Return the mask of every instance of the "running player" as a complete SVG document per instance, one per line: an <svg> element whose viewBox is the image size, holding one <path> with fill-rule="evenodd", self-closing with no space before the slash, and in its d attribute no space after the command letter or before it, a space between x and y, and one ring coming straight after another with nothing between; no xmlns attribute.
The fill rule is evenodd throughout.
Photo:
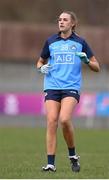
<svg viewBox="0 0 109 180"><path fill-rule="evenodd" d="M45 104L46 109L47 121L46 145L47 147L47 160L48 158L47 166L43 167L43 171L51 171L56 172L55 160L57 140L56 135L57 133L58 121L60 121L63 133L64 138L68 148L68 153L71 164L71 167L74 172L80 172L80 167L79 158L76 153L75 143L74 138L74 133L72 119L72 113L80 98L81 82L81 78L82 80L81 74L82 62L86 64L90 69L96 72L100 70L99 64L94 55L92 51L86 41L75 33L75 29L77 24L77 20L76 16L74 12L64 11L59 16L58 23L59 29L59 33L53 35L47 39L43 48L41 54L40 58L39 58L36 66L40 72L45 74L44 77Z"/></svg>

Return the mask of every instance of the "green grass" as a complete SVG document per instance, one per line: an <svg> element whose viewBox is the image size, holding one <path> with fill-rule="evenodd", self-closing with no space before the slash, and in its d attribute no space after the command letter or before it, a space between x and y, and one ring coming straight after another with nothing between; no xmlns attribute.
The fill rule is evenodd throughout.
<svg viewBox="0 0 109 180"><path fill-rule="evenodd" d="M55 173L41 172L41 168L46 162L45 136L45 128L0 128L0 178L3 179L42 179L80 179L78 178L87 179L109 179L109 130L96 130L76 129L75 133L76 145L78 154L82 157L80 158L81 166L81 172L76 174L71 171L70 164L67 155L67 148L65 143L63 139L61 131L58 131L58 143L56 160L57 172Z"/></svg>

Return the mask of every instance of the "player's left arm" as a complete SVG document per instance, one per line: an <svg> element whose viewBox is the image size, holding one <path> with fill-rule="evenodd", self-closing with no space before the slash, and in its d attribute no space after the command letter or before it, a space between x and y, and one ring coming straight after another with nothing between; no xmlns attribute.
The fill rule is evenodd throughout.
<svg viewBox="0 0 109 180"><path fill-rule="evenodd" d="M92 56L89 60L89 61L88 65L91 70L97 72L101 71L100 70L100 66L98 62L95 57L96 56Z"/></svg>
<svg viewBox="0 0 109 180"><path fill-rule="evenodd" d="M88 64L89 68L93 71L98 72L100 71L100 67L98 62L93 53L92 50L87 42L84 40L83 43L83 47L82 52L85 52L86 54L86 58L85 59L89 60L87 64Z"/></svg>

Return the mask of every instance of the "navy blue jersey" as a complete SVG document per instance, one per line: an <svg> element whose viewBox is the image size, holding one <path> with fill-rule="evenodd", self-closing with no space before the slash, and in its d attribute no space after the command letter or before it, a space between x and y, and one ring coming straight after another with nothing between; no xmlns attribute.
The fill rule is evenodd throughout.
<svg viewBox="0 0 109 180"><path fill-rule="evenodd" d="M49 73L44 77L44 90L51 89L57 90L66 89L74 89L80 91L81 85L82 76L81 75L81 61L79 57L75 55L75 52L84 52L86 53L88 58L91 58L93 55L93 53L91 49L84 39L80 37L74 33L72 33L72 34L69 38L65 39L64 40L61 36L60 38L60 34L56 34L48 38L47 41L46 41L41 53L41 57L44 59L48 59L48 63L51 65L51 69Z"/></svg>

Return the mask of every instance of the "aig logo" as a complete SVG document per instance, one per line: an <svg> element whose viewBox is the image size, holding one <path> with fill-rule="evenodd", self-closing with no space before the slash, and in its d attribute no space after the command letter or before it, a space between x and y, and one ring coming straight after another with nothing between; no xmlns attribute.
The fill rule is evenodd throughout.
<svg viewBox="0 0 109 180"><path fill-rule="evenodd" d="M57 64L74 64L74 55L75 57L74 53L70 52L66 52L68 53L55 53L54 55L54 59Z"/></svg>

